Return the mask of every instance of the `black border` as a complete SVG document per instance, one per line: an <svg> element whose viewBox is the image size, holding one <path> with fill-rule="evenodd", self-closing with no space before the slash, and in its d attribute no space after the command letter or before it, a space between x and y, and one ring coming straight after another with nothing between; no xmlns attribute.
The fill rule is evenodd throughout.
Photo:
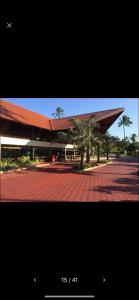
<svg viewBox="0 0 139 300"><path fill-rule="evenodd" d="M84 27L78 25L74 22L69 26L68 20L64 27L64 25L55 21L54 25L50 28L48 32L36 30L32 33L28 28L28 22L32 23L31 15L28 15L25 20L25 14L21 17L14 16L16 22L20 24L24 18L28 30L22 30L17 33L6 33L1 34L1 82L0 97L21 97L25 98L44 97L59 97L70 98L68 97L110 98L126 97L127 98L138 98L139 95L138 90L138 51L135 28L132 30L127 27L127 31L122 32L110 31L101 25L97 33L94 29L94 23L90 26L89 20ZM44 20L39 22L46 22L45 18ZM133 25L135 26L135 19Z"/></svg>
<svg viewBox="0 0 139 300"><path fill-rule="evenodd" d="M109 289L105 291L101 290L98 299L115 299L119 298L119 294L125 297L130 295L133 297L137 296L138 290L138 276L135 276L139 266L138 255L139 250L138 241L138 217L139 203L85 203L68 203L58 204L50 203L1 203L0 208L1 244L2 246L0 250L2 259L0 272L2 288L7 298L1 298L7 300L9 296L14 295L15 299L19 299L19 295L26 300L27 295L33 299L40 299L40 292L39 288L34 287L33 279L36 275L49 277L48 282L50 283L48 291L52 289L53 284L51 280L51 276L55 279L56 274L80 274L84 282L84 288L89 285L87 278L93 278L94 273L110 275L111 285Z"/></svg>

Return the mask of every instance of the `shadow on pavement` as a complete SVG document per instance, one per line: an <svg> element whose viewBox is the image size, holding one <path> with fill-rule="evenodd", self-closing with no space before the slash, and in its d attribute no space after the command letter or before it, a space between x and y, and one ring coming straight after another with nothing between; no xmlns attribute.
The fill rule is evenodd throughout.
<svg viewBox="0 0 139 300"><path fill-rule="evenodd" d="M116 185L118 186L112 185L109 186L100 186L95 188L95 187L90 188L90 189L88 190L93 192L93 191L101 193L105 193L110 195L114 192L117 193L115 192L122 193L131 194L139 197L139 188L134 186L135 185L131 186L124 186Z"/></svg>
<svg viewBox="0 0 139 300"><path fill-rule="evenodd" d="M72 169L74 168L67 166L69 167L64 168L66 167L60 167L52 168L54 167L44 168L46 167L39 168L39 167L35 169L28 169L28 172L40 172L48 174L50 173L53 174L59 173L60 174L70 174L81 175L85 175L94 176L94 172L90 171L77 172L74 170Z"/></svg>

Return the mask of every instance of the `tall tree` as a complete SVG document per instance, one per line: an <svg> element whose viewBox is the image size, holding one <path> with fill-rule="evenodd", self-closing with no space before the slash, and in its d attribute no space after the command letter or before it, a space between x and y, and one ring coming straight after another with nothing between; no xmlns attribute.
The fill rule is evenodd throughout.
<svg viewBox="0 0 139 300"><path fill-rule="evenodd" d="M67 132L64 132L60 131L62 132L57 132L55 136L55 141L59 143L63 143L72 144L73 140L72 133L69 129Z"/></svg>
<svg viewBox="0 0 139 300"><path fill-rule="evenodd" d="M134 132L130 137L131 142L134 143L137 141L137 136Z"/></svg>
<svg viewBox="0 0 139 300"><path fill-rule="evenodd" d="M51 115L54 116L54 119L58 118L59 119L64 115L64 111L61 107L57 107L56 110L56 112Z"/></svg>
<svg viewBox="0 0 139 300"><path fill-rule="evenodd" d="M92 119L86 120L73 119L71 120L74 126L73 134L73 138L74 142L78 147L78 149L81 155L81 163L80 167L83 168L84 162L85 152L87 155L87 162L90 162L90 151L93 143L94 135L94 128L98 127L97 126L97 125Z"/></svg>
<svg viewBox="0 0 139 300"><path fill-rule="evenodd" d="M72 122L74 126L73 134L73 138L74 142L77 146L81 156L80 167L83 168L84 164L84 158L86 150L86 138L85 125L84 121L83 121L76 119L72 119Z"/></svg>
<svg viewBox="0 0 139 300"><path fill-rule="evenodd" d="M94 136L94 131L98 126L98 124L91 119L85 120L71 119L72 122L74 126L74 129L70 129L66 132L58 132L56 136L56 140L60 142L70 143L74 143L74 145L77 145L82 157L82 166L83 164L83 155L84 157L86 152L86 162L89 163L90 161L90 154L92 149L92 145L94 141L95 137ZM84 151L84 155L83 153Z"/></svg>
<svg viewBox="0 0 139 300"><path fill-rule="evenodd" d="M118 128L119 127L123 126L124 138L125 140L125 126L130 126L133 122L129 119L131 118L126 115L123 115L118 124Z"/></svg>
<svg viewBox="0 0 139 300"><path fill-rule="evenodd" d="M110 152L113 148L113 147L117 145L117 142L119 142L119 138L114 136L112 136L108 133L105 133L103 136L102 141L103 139L102 144L103 149L107 156L107 160L109 160L109 156Z"/></svg>
<svg viewBox="0 0 139 300"><path fill-rule="evenodd" d="M102 133L101 135L101 132L96 131L95 134L94 144L97 149L97 163L101 162L100 161L101 149L103 142L104 138Z"/></svg>
<svg viewBox="0 0 139 300"><path fill-rule="evenodd" d="M90 163L90 154L92 147L93 146L96 139L96 133L95 135L96 129L100 128L99 127L99 124L92 120L93 119L89 119L87 120L86 121L86 125L85 123L86 129L86 163Z"/></svg>

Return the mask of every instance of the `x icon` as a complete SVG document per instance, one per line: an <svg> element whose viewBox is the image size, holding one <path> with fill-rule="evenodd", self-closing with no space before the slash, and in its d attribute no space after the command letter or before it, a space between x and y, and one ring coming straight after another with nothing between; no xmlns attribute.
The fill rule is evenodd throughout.
<svg viewBox="0 0 139 300"><path fill-rule="evenodd" d="M12 28L12 23L7 23L7 28Z"/></svg>

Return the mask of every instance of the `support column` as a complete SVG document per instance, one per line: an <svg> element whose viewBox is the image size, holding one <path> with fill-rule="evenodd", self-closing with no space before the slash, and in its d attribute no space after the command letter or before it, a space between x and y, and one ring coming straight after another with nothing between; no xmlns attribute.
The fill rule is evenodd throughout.
<svg viewBox="0 0 139 300"><path fill-rule="evenodd" d="M66 146L65 148L65 161L66 159Z"/></svg>
<svg viewBox="0 0 139 300"><path fill-rule="evenodd" d="M35 155L35 148L33 146L31 153L31 159L34 159Z"/></svg>
<svg viewBox="0 0 139 300"><path fill-rule="evenodd" d="M74 149L74 160L75 158L75 147Z"/></svg>
<svg viewBox="0 0 139 300"><path fill-rule="evenodd" d="M0 161L2 157L1 156L1 138L0 141Z"/></svg>

